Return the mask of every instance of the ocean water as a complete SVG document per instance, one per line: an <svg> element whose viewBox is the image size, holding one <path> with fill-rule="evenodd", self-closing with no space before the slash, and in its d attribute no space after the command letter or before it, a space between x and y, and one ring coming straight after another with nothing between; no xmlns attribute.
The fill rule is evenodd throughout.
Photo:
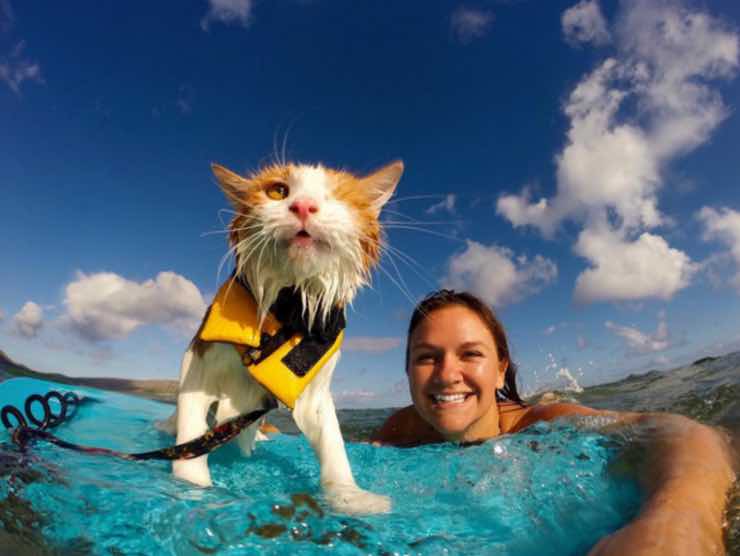
<svg viewBox="0 0 740 556"><path fill-rule="evenodd" d="M626 438L605 436L589 421L539 424L517 435L502 437L473 447L438 445L411 449L379 448L363 442L391 410L339 411L353 469L360 486L392 497L393 512L377 516L346 516L331 512L318 490L318 466L308 444L299 436L284 433L258 445L252 458L245 459L230 445L210 456L215 489L196 489L171 477L168 463L138 463L76 453L39 443L22 455L0 432L0 554L310 554L327 551L338 554L584 554L600 537L620 527L635 515L642 495L620 459ZM586 389L574 397L590 406L647 411L664 410L683 413L737 434L740 429L740 354L734 354L667 372L631 377L616 383ZM143 451L171 444L172 438L153 430L152 421L169 416L172 406L114 393L76 387L94 400L54 432L69 441L130 451ZM0 403L20 404L28 393L43 392L58 385L30 379L16 379L0 383ZM729 516L728 553L739 554L737 496ZM292 430L282 414L271 418L283 430Z"/></svg>

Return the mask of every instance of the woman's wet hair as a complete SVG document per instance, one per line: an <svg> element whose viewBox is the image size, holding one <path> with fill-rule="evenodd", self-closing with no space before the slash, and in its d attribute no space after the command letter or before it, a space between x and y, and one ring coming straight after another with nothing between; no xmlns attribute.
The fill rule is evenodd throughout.
<svg viewBox="0 0 740 556"><path fill-rule="evenodd" d="M509 400L524 405L518 393L516 383L517 366L511 359L506 333L502 325L491 308L477 297L467 292L457 292L453 290L443 289L426 296L415 308L410 320L407 336L406 359L406 369L409 369L410 342L412 334L417 327L428 315L437 310L454 305L462 306L476 313L488 329L494 339L499 359L504 359L508 361L508 365L505 375L504 386L496 391L496 397L498 401Z"/></svg>

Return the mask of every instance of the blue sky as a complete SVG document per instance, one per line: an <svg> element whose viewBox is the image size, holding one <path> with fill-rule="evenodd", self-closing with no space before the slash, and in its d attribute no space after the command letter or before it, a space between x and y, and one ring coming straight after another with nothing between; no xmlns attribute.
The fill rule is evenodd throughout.
<svg viewBox="0 0 740 556"><path fill-rule="evenodd" d="M361 292L349 313L348 342L332 387L340 407L396 406L408 400L403 369L404 333L414 300L443 284L474 291L493 304L507 327L525 392L569 383L594 384L651 368L670 368L701 356L740 349L740 139L738 57L740 6L737 2L624 1L355 2L316 0L78 3L73 11L61 3L32 4L0 0L0 251L0 350L38 370L85 376L177 378L180 357L203 309L229 270L217 271L226 247L222 231L227 205L209 172L214 161L241 172L260 166L285 144L289 158L366 172L399 157L407 169L386 215L390 244L405 256L385 259L371 289Z"/></svg>

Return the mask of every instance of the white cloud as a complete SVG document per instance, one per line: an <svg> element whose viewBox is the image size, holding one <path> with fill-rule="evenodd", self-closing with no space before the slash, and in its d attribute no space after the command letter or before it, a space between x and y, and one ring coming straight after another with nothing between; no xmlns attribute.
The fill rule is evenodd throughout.
<svg viewBox="0 0 740 556"><path fill-rule="evenodd" d="M672 347L665 314L662 310L658 316L658 323L656 331L651 334L641 332L638 328L618 325L610 321L605 321L605 326L615 334L623 338L629 350L633 353L640 354L660 352L664 351Z"/></svg>
<svg viewBox="0 0 740 556"><path fill-rule="evenodd" d="M456 196L455 194L447 194L443 200L431 206L425 210L426 214L434 214L438 212L445 211L449 212L451 214L455 214Z"/></svg>
<svg viewBox="0 0 740 556"><path fill-rule="evenodd" d="M580 274L576 280L574 296L579 302L606 301L625 301L653 297L668 299L681 289L687 286L698 267L681 251L670 247L662 237L645 232L634 241L627 240L617 232L607 228L595 229L586 228L580 234L574 250L577 254L589 260L592 266Z"/></svg>
<svg viewBox="0 0 740 556"><path fill-rule="evenodd" d="M708 207L704 207L698 212L697 217L705 226L703 238L707 241L715 239L723 242L729 247L732 255L736 261L740 262L740 211L735 210L727 207L723 207L718 210Z"/></svg>
<svg viewBox="0 0 740 556"><path fill-rule="evenodd" d="M451 14L451 29L454 36L457 40L463 44L467 44L476 39L482 38L489 30L493 22L494 17L491 12L465 7L459 7Z"/></svg>
<svg viewBox="0 0 740 556"><path fill-rule="evenodd" d="M581 335L577 335L576 339L576 343L577 349L582 351L583 350L587 348L589 344L588 340L583 336Z"/></svg>
<svg viewBox="0 0 740 556"><path fill-rule="evenodd" d="M497 213L506 217L511 223L515 227L539 224L540 229L545 236L551 236L554 228L554 222L548 200L544 198L540 198L537 202L531 204L531 193L529 188L525 187L519 195L513 195L505 194L499 197L497 204Z"/></svg>
<svg viewBox="0 0 740 556"><path fill-rule="evenodd" d="M174 328L184 333L193 333L206 310L206 303L196 285L189 280L173 272L160 272L155 279L139 283L128 280L116 274L104 272L87 275L79 272L76 280L66 285L64 303L67 309L62 321L85 338L92 341L122 339L142 325L153 324L163 325Z"/></svg>
<svg viewBox="0 0 740 556"><path fill-rule="evenodd" d="M0 32L4 33L9 31L13 27L14 21L14 14L11 6L9 0L0 0Z"/></svg>
<svg viewBox="0 0 740 556"><path fill-rule="evenodd" d="M4 320L6 315L5 311L1 309L0 310L0 322Z"/></svg>
<svg viewBox="0 0 740 556"><path fill-rule="evenodd" d="M349 351L354 351L374 353L380 353L392 350L401 345L403 339L396 337L369 337L356 336L347 339L343 344L342 349Z"/></svg>
<svg viewBox="0 0 740 556"><path fill-rule="evenodd" d="M201 19L201 27L204 31L208 31L212 23L221 23L227 25L240 25L246 28L251 20L254 4L254 0L209 0L209 10L205 16Z"/></svg>
<svg viewBox="0 0 740 556"><path fill-rule="evenodd" d="M575 251L586 258L592 267L578 277L575 294L582 299L622 300L649 297L668 298L687 284L693 267L685 254L669 247L663 238L649 231L670 221L658 210L658 192L664 184L664 169L670 161L704 143L728 112L718 92L709 86L708 80L733 76L738 64L738 36L727 25L707 14L689 11L674 1L625 0L616 30L617 56L605 60L575 87L563 108L570 121L566 146L557 157L557 194L533 201L527 187L518 195L501 195L496 210L515 226L536 226L545 237L552 237L562 222L569 219L584 225ZM638 283L620 286L615 282L624 278L609 276L606 267L625 269ZM597 239L619 248L607 254L589 247ZM653 267L648 271L642 268L647 264ZM644 261L636 255L648 255ZM637 262L638 269L629 270ZM635 114L626 108L635 107Z"/></svg>
<svg viewBox="0 0 740 556"><path fill-rule="evenodd" d="M706 241L717 240L727 245L730 249L730 255L735 262L736 266L736 274L732 280L733 285L740 293L740 212L726 207L721 208L717 210L710 207L704 207L697 213L697 217L704 225L703 239Z"/></svg>
<svg viewBox="0 0 740 556"><path fill-rule="evenodd" d="M723 252L721 253L715 253L711 254L701 261L700 266L700 271L706 278L711 286L715 289L720 289L727 285L726 273L729 268L737 266L729 252Z"/></svg>
<svg viewBox="0 0 740 556"><path fill-rule="evenodd" d="M576 45L579 43L592 43L596 45L602 45L608 43L611 39L606 22L600 10L599 3L595 0L583 0L563 13L561 19L562 29L566 40L569 44Z"/></svg>
<svg viewBox="0 0 740 556"><path fill-rule="evenodd" d="M672 360L667 356L663 354L660 354L653 359L652 363L657 366L664 367L665 367L671 364Z"/></svg>
<svg viewBox="0 0 740 556"><path fill-rule="evenodd" d="M707 85L706 80L733 77L738 66L738 34L719 20L705 13L692 12L675 3L660 3L648 0L630 2L634 9L628 10L619 27L620 40L632 66L638 100L651 116L647 126L651 146L660 161L693 149L707 141L710 134L729 113L718 92Z"/></svg>
<svg viewBox="0 0 740 556"><path fill-rule="evenodd" d="M23 306L19 312L14 315L13 322L15 332L27 338L32 338L36 336L43 325L43 310L39 305L31 301L27 301Z"/></svg>
<svg viewBox="0 0 740 556"><path fill-rule="evenodd" d="M394 394L407 394L408 396L409 390L408 392L409 387L407 379L402 379L395 382L391 387L391 392Z"/></svg>
<svg viewBox="0 0 740 556"><path fill-rule="evenodd" d="M712 356L740 351L740 337L733 333L728 337L715 341L710 344L703 346L700 350L696 351L692 357L692 359L698 359L705 356L710 355Z"/></svg>
<svg viewBox="0 0 740 556"><path fill-rule="evenodd" d="M363 389L357 389L353 390L342 390L331 393L337 406L344 407L348 407L366 406L368 403L378 399L380 395L379 393Z"/></svg>
<svg viewBox="0 0 740 556"><path fill-rule="evenodd" d="M442 281L445 287L470 291L492 305L498 306L518 301L527 296L537 292L557 278L557 265L552 261L537 254L531 261L525 256L515 256L511 250L494 245L486 246L468 239L465 251L450 258L446 277Z"/></svg>
<svg viewBox="0 0 740 556"><path fill-rule="evenodd" d="M44 82L39 64L23 56L23 51L25 48L25 41L20 41L14 48L8 57L0 59L0 81L4 81L15 94L20 95L22 84L27 81L43 84Z"/></svg>
<svg viewBox="0 0 740 556"><path fill-rule="evenodd" d="M549 336L562 329L569 327L571 325L566 321L562 321L546 327L543 331L543 335Z"/></svg>
<svg viewBox="0 0 740 556"><path fill-rule="evenodd" d="M176 101L176 105L181 113L185 115L188 115L192 113L193 106L195 98L195 92L192 86L186 84L180 86L178 90L178 97Z"/></svg>

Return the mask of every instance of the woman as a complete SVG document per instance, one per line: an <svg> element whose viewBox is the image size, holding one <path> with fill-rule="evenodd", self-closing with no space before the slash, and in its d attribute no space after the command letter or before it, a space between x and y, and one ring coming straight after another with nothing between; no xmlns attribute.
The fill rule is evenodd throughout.
<svg viewBox="0 0 740 556"><path fill-rule="evenodd" d="M715 430L678 415L620 413L596 410L573 404L525 405L516 391L516 366L511 361L505 331L489 307L471 294L442 290L427 297L416 307L410 322L407 341L406 368L413 405L400 410L389 418L373 439L377 443L398 446L408 446L447 441L466 443L483 441L504 434L515 433L536 422L574 415L599 415L613 417L617 423L632 425L646 434L650 450L639 474L648 496L636 519L620 530L600 541L591 551L592 555L640 555L645 554L694 555L723 553L722 525L727 492L735 478L726 440Z"/></svg>

